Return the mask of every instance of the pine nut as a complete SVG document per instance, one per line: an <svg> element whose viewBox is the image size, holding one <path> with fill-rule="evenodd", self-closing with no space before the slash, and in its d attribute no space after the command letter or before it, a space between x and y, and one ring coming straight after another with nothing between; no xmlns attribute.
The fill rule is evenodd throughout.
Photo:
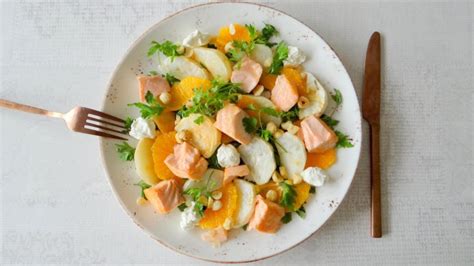
<svg viewBox="0 0 474 266"><path fill-rule="evenodd" d="M230 42L226 43L226 45L224 47L224 51L227 53L232 49L234 48L233 43L231 40Z"/></svg>
<svg viewBox="0 0 474 266"><path fill-rule="evenodd" d="M223 193L220 191L216 191L212 192L211 196L216 200L218 200L222 198Z"/></svg>
<svg viewBox="0 0 474 266"><path fill-rule="evenodd" d="M285 167L284 166L280 166L279 168L279 172L282 177L286 178L287 176L287 171Z"/></svg>
<svg viewBox="0 0 474 266"><path fill-rule="evenodd" d="M270 122L266 125L266 130L271 131L269 132L273 135L277 130L277 126L274 124L276 123Z"/></svg>
<svg viewBox="0 0 474 266"><path fill-rule="evenodd" d="M138 199L137 197L136 204L140 206L141 206L145 205L148 201L144 198L143 197L139 197Z"/></svg>
<svg viewBox="0 0 474 266"><path fill-rule="evenodd" d="M216 202L215 200L212 206L212 210L214 211L217 211L222 208L222 202L220 200L216 200Z"/></svg>
<svg viewBox="0 0 474 266"><path fill-rule="evenodd" d="M160 99L162 103L166 105L167 104L171 101L171 94L168 92L164 92L160 94L159 99Z"/></svg>
<svg viewBox="0 0 474 266"><path fill-rule="evenodd" d="M185 51L185 47L181 45L180 44L176 50L179 54L183 54Z"/></svg>
<svg viewBox="0 0 474 266"><path fill-rule="evenodd" d="M291 121L287 121L287 122L281 124L281 126L284 130L288 130L291 126L293 126L292 122Z"/></svg>
<svg viewBox="0 0 474 266"><path fill-rule="evenodd" d="M300 96L297 104L299 108L306 108L309 104L310 103L308 98L304 96L301 96L301 98Z"/></svg>
<svg viewBox="0 0 474 266"><path fill-rule="evenodd" d="M226 230L230 230L232 225L232 220L230 218L226 218L223 224L223 228Z"/></svg>
<svg viewBox="0 0 474 266"><path fill-rule="evenodd" d="M279 129L275 132L274 136L275 138L279 138L280 137L284 134L284 131L280 129Z"/></svg>
<svg viewBox="0 0 474 266"><path fill-rule="evenodd" d="M263 93L264 89L263 85L259 85L253 90L253 94L256 96L260 96Z"/></svg>
<svg viewBox="0 0 474 266"><path fill-rule="evenodd" d="M209 197L207 202L207 206L213 206L214 201L212 197Z"/></svg>
<svg viewBox="0 0 474 266"><path fill-rule="evenodd" d="M295 174L295 176L294 174L292 178L293 184L294 184L296 185L302 182L302 178L299 174Z"/></svg>
<svg viewBox="0 0 474 266"><path fill-rule="evenodd" d="M271 201L276 201L277 197L277 195L276 191L271 189L272 190L268 190L266 194L266 198Z"/></svg>
<svg viewBox="0 0 474 266"><path fill-rule="evenodd" d="M271 92L267 90L264 90L261 95L262 96L268 99L272 98L271 97Z"/></svg>
<svg viewBox="0 0 474 266"><path fill-rule="evenodd" d="M292 134L294 135L297 134L298 130L299 132L299 127L297 126L293 126L295 125L291 126L290 129L289 127L287 131Z"/></svg>
<svg viewBox="0 0 474 266"><path fill-rule="evenodd" d="M272 63L272 58L267 58L264 62L264 67L270 67Z"/></svg>
<svg viewBox="0 0 474 266"><path fill-rule="evenodd" d="M283 180L283 179L280 174L276 171L274 171L272 175L272 181L274 181L276 183L282 182Z"/></svg>
<svg viewBox="0 0 474 266"><path fill-rule="evenodd" d="M175 138L178 143L182 143L186 141L187 139L188 141L188 134L186 130L182 130L182 131L177 132L175 136Z"/></svg>

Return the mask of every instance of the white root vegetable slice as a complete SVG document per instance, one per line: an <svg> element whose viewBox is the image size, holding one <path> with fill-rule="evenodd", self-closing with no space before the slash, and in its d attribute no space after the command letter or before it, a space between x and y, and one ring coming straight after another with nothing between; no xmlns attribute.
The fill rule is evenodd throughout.
<svg viewBox="0 0 474 266"><path fill-rule="evenodd" d="M324 112L327 107L329 99L329 95L325 89L317 79L310 73L306 72L307 78L307 88L309 92L307 96L309 100L309 104L306 108L301 108L299 114L299 119L303 119L309 116L314 115L319 118Z"/></svg>
<svg viewBox="0 0 474 266"><path fill-rule="evenodd" d="M199 47L194 49L193 50L195 60L199 62L207 68L214 78L217 78L225 82L229 81L231 76L232 70L231 64L227 57L220 51L215 49Z"/></svg>
<svg viewBox="0 0 474 266"><path fill-rule="evenodd" d="M182 56L178 56L173 59L169 58L164 58L160 65L160 70L163 74L167 73L171 74L180 80L190 76L205 79L209 79L210 76L208 71L204 68L197 62L189 58Z"/></svg>
<svg viewBox="0 0 474 266"><path fill-rule="evenodd" d="M249 167L250 174L245 178L256 183L260 185L268 182L276 168L276 163L274 157L273 151L273 147L269 143L258 137L254 137L250 143L246 145L239 145L238 150L244 163Z"/></svg>
<svg viewBox="0 0 474 266"><path fill-rule="evenodd" d="M285 167L289 178L290 178L296 174L300 174L304 169L306 163L307 157L305 147L302 141L296 136L290 133L286 132L284 134L276 139L277 143L276 147L279 155L281 164Z"/></svg>
<svg viewBox="0 0 474 266"><path fill-rule="evenodd" d="M175 128L178 132L186 130L189 138L190 139L185 140L198 149L203 157L207 158L211 157L220 144L221 142L221 132L214 127L214 121L210 118L206 116L199 114L192 114L190 115L180 120L180 121ZM194 121L199 121L200 117L202 117L202 122L198 124Z"/></svg>
<svg viewBox="0 0 474 266"><path fill-rule="evenodd" d="M138 142L135 150L134 159L136 170L141 179L148 184L152 185L156 184L161 180L157 176L154 169L154 164L152 154L152 150L151 148L154 143L154 139L144 138Z"/></svg>
<svg viewBox="0 0 474 266"><path fill-rule="evenodd" d="M235 216L234 214L233 228L239 228L243 226L248 223L254 210L256 195L256 191L255 186L251 183L241 179L236 179L233 181L236 186L238 194L237 204L237 210Z"/></svg>

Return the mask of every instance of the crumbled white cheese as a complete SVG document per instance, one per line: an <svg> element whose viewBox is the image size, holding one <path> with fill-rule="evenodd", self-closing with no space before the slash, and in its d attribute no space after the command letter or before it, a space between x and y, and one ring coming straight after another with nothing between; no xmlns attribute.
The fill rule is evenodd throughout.
<svg viewBox="0 0 474 266"><path fill-rule="evenodd" d="M233 145L229 144L222 144L217 151L217 157L219 165L225 168L225 167L229 167L236 166L240 164L240 155L236 148Z"/></svg>
<svg viewBox="0 0 474 266"><path fill-rule="evenodd" d="M309 184L318 187L322 186L325 182L328 177L325 172L321 169L317 167L309 167L306 169L300 174L304 181Z"/></svg>
<svg viewBox="0 0 474 266"><path fill-rule="evenodd" d="M211 37L209 34L203 33L198 30L195 30L187 36L182 42L183 46L188 47L198 47L206 45L210 42Z"/></svg>
<svg viewBox="0 0 474 266"><path fill-rule="evenodd" d="M131 129L129 133L134 138L139 140L145 138L154 138L156 135L156 130L155 123L151 120L145 119L141 117L139 117L132 122Z"/></svg>
<svg viewBox="0 0 474 266"><path fill-rule="evenodd" d="M193 228L197 223L200 219L199 214L196 212L195 207L195 203L191 202L190 206L187 207L181 214L180 227L184 230L189 230Z"/></svg>
<svg viewBox="0 0 474 266"><path fill-rule="evenodd" d="M288 55L287 59L284 60L284 65L287 66L297 66L303 63L306 59L306 57L300 49L296 47L292 46L288 46Z"/></svg>

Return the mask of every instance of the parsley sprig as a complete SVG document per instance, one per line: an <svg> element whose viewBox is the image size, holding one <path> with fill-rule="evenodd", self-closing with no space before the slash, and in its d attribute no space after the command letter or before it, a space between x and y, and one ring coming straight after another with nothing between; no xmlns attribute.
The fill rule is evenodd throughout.
<svg viewBox="0 0 474 266"><path fill-rule="evenodd" d="M144 190L149 188L152 186L148 184L142 180L139 181L139 182L134 185L136 185L140 187L141 189L141 197L145 198L146 200L146 197L144 193Z"/></svg>
<svg viewBox="0 0 474 266"><path fill-rule="evenodd" d="M348 135L345 134L337 130L335 132L338 138L338 142L336 143L336 147L339 148L350 148L354 146L351 141L351 140Z"/></svg>
<svg viewBox="0 0 474 266"><path fill-rule="evenodd" d="M279 185L282 191L280 202L279 202L281 206L288 208L292 210L294 206L294 203L296 199L296 192L293 186L285 182L280 182Z"/></svg>
<svg viewBox="0 0 474 266"><path fill-rule="evenodd" d="M228 83L222 82L218 80L213 80L211 83L211 87L208 91L201 88L194 88L194 95L191 101L192 103L191 107L184 106L178 111L178 115L182 117L186 117L193 113L197 113L208 116L212 116L224 107L225 102L229 101L234 103L237 101L240 90L239 85L232 83Z"/></svg>
<svg viewBox="0 0 474 266"><path fill-rule="evenodd" d="M140 102L128 104L128 106L133 106L139 108L141 116L146 119L153 117L155 115L159 115L163 112L164 108L164 107L160 105L156 99L150 91L147 91L145 98L146 104Z"/></svg>
<svg viewBox="0 0 474 266"><path fill-rule="evenodd" d="M132 161L134 158L135 148L131 146L126 142L125 141L121 144L115 144L117 151L119 154L120 159L124 160L125 161Z"/></svg>
<svg viewBox="0 0 474 266"><path fill-rule="evenodd" d="M180 80L176 78L176 77L169 73L166 73L164 76L165 80L166 79L170 86L172 86L176 83L180 81Z"/></svg>
<svg viewBox="0 0 474 266"><path fill-rule="evenodd" d="M277 46L275 50L275 54L274 54L272 63L269 69L269 73L271 74L278 75L283 67L284 65L283 61L288 58L288 46L282 40Z"/></svg>
<svg viewBox="0 0 474 266"><path fill-rule="evenodd" d="M179 52L178 50L180 46L168 40L167 40L162 43L156 42L158 41L153 41L151 42L151 46L148 51L147 55L150 57L154 55L158 50L166 56L171 58L173 61L175 57L181 55L185 52Z"/></svg>
<svg viewBox="0 0 474 266"><path fill-rule="evenodd" d="M242 41L236 40L232 42L233 48L229 50L226 54L230 61L237 63L247 55L250 55L254 49L256 44L263 44L271 47L276 44L269 42L271 37L278 34L278 32L274 26L269 24L265 24L265 26L260 33L253 24L245 24L246 27L249 33L250 41Z"/></svg>
<svg viewBox="0 0 474 266"><path fill-rule="evenodd" d="M122 130L122 133L128 134L130 132L132 123L133 123L133 119L131 117L127 117L124 121L124 130Z"/></svg>

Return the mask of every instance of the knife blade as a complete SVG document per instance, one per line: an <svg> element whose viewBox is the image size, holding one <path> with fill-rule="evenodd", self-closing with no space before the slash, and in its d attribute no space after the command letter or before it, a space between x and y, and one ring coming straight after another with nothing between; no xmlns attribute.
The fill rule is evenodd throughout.
<svg viewBox="0 0 474 266"><path fill-rule="evenodd" d="M362 110L363 116L370 126L370 144L371 186L371 236L379 239L382 235L381 206L380 179L380 105L381 97L381 59L380 36L380 32L374 32L369 41L366 55L364 81L364 88L362 100Z"/></svg>

